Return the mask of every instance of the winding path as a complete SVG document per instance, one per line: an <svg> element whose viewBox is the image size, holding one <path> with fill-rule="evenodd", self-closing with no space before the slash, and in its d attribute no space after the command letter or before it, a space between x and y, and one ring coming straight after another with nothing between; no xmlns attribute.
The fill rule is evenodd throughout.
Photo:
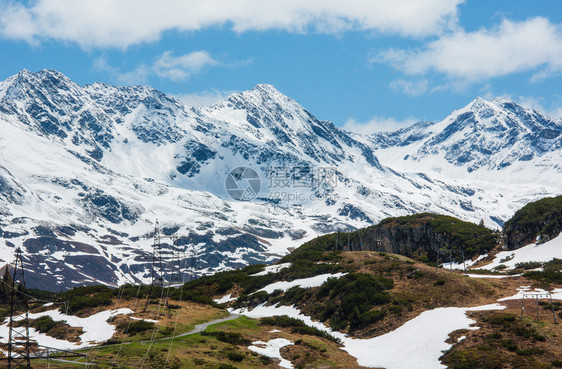
<svg viewBox="0 0 562 369"><path fill-rule="evenodd" d="M227 317L213 320L212 320L208 322L202 323L195 326L191 331L180 334L173 337L169 337L158 339L161 340L172 339L189 335L202 332L211 325L228 321L236 319L242 316L243 315L233 314L232 314Z"/></svg>

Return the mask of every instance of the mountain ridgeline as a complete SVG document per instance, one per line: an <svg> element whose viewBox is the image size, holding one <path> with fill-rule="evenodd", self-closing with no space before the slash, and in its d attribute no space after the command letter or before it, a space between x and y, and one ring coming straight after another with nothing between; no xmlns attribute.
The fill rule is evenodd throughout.
<svg viewBox="0 0 562 369"><path fill-rule="evenodd" d="M382 219L425 213L443 214L498 229L523 205L541 198L560 195L562 142L562 123L506 99L490 101L477 99L438 122L423 122L395 132L367 135L353 134L317 117L271 85L260 84L247 91L237 92L209 107L190 107L164 93L147 86L118 87L102 83L81 86L55 70L23 71L0 82L0 267L10 262L18 246L23 250L28 268L29 286L57 291L75 286L103 283L114 286L126 283L150 283L155 222L159 222L161 237L159 247L166 276L179 267L190 279L255 263L270 263L314 237L341 229L359 229L379 223ZM397 227L383 224L370 237L380 240L389 251L408 253L425 250L430 253L442 247L459 247L459 237L441 230L440 219L408 220ZM256 197L243 202L231 197L225 181L236 168L251 168L260 179ZM467 255L488 249L487 236L474 230L483 246L467 246ZM360 248L362 242L350 240L350 247Z"/></svg>

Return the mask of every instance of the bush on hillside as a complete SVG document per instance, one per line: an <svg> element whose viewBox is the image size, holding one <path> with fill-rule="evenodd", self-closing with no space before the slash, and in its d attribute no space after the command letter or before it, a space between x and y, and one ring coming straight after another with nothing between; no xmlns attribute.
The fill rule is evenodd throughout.
<svg viewBox="0 0 562 369"><path fill-rule="evenodd" d="M102 306L109 306L112 302L113 290L107 286L101 285L93 285L95 286L78 287L61 294L61 298L67 302L63 305L59 309L62 313L75 314L84 309Z"/></svg>

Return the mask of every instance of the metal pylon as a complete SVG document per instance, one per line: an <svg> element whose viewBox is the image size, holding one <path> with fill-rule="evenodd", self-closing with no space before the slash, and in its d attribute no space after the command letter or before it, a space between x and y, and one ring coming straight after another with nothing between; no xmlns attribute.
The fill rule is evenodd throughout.
<svg viewBox="0 0 562 369"><path fill-rule="evenodd" d="M9 327L7 368L31 368L30 355L29 321L28 298L25 285L25 279L22 256L22 252L19 247L16 251L16 257L14 263L14 267L12 279L9 306L10 310ZM14 329L14 314L16 310L16 289L20 289L19 294L22 296L23 308L25 312L24 325L25 333ZM16 283L19 277L19 284Z"/></svg>
<svg viewBox="0 0 562 369"><path fill-rule="evenodd" d="M168 286L173 286L184 282L183 279L181 267L181 263L180 258L177 251L177 247L178 237L174 235L175 236L171 236L172 242L172 254L170 272L169 277Z"/></svg>
<svg viewBox="0 0 562 369"><path fill-rule="evenodd" d="M150 302L151 297L154 286L157 285L163 288L164 286L163 274L162 261L160 250L161 246L161 237L160 233L158 219L155 224L154 234L154 238L152 254L151 279L151 283L147 297L146 303L144 309L146 311Z"/></svg>

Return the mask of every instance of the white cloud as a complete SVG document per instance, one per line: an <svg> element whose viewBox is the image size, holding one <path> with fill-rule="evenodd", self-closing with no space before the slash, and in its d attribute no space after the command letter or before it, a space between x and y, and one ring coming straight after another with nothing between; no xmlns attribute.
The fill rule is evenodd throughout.
<svg viewBox="0 0 562 369"><path fill-rule="evenodd" d="M150 75L154 73L153 67L143 64L139 65L132 70L124 72L121 69L109 64L106 59L102 57L97 57L93 63L93 69L96 71L107 75L118 84L129 85L146 84Z"/></svg>
<svg viewBox="0 0 562 369"><path fill-rule="evenodd" d="M185 80L193 74L199 72L204 68L208 66L214 66L220 64L218 61L211 57L211 55L206 51L202 50L178 56L174 56L171 51L166 51L160 56L156 62L155 69L157 73L160 77L174 78L174 77L180 80Z"/></svg>
<svg viewBox="0 0 562 369"><path fill-rule="evenodd" d="M223 63L213 58L207 51L201 50L182 55L176 56L170 51L166 51L159 56L149 65L142 63L133 69L128 71L122 71L120 68L110 65L104 57L96 58L93 63L93 69L99 72L106 73L118 83L129 84L138 84L147 83L149 77L155 75L161 78L165 78L182 81L187 79L194 74L202 72L207 67L223 65ZM226 65L229 66L236 65L241 63L236 62Z"/></svg>
<svg viewBox="0 0 562 369"><path fill-rule="evenodd" d="M416 37L438 34L456 27L458 6L463 0L305 0L237 0L169 0L164 2L145 0L37 0L24 5L14 1L5 0L0 21L0 35L6 38L24 40L31 42L46 39L75 42L85 48L98 47L114 47L125 48L131 45L159 40L166 31L195 31L210 27L227 25L236 32L276 30L299 33L309 32L336 33L352 30L365 30Z"/></svg>
<svg viewBox="0 0 562 369"><path fill-rule="evenodd" d="M390 85L392 89L400 91L407 95L412 96L419 96L423 94L428 90L429 86L429 82L427 79L411 80L402 79L398 79L391 82Z"/></svg>
<svg viewBox="0 0 562 369"><path fill-rule="evenodd" d="M525 21L518 22L503 20L500 25L493 29L482 29L472 32L466 32L461 30L445 35L430 43L422 50L415 50L402 69L407 75L424 75L431 71L437 72L444 75L450 79L465 82L483 81L492 78L527 71L535 72L534 80L562 71L562 29L560 25L551 24L548 19L536 17ZM409 51L390 49L376 55L371 62L383 62L395 64Z"/></svg>
<svg viewBox="0 0 562 369"><path fill-rule="evenodd" d="M402 128L407 127L419 121L412 117L407 118L403 120L398 120L394 118L388 117L380 117L376 116L365 122L359 122L353 119L348 120L342 128L343 129L351 132L363 134L370 134L375 132L392 131Z"/></svg>

